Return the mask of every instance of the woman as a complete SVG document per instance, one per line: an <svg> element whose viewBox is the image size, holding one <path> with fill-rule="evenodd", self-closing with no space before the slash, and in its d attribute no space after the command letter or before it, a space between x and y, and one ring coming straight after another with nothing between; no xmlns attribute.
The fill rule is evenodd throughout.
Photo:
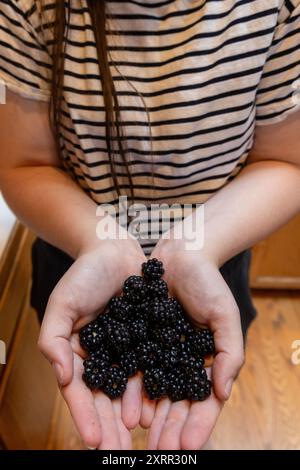
<svg viewBox="0 0 300 470"><path fill-rule="evenodd" d="M32 303L42 318L49 297L38 346L52 364L62 392L85 444L89 448L112 449L130 449L130 432L138 423L150 429L148 447L152 449L200 449L208 439L224 403L229 398L233 382L243 362L243 336L255 314L247 283L249 256L247 249L289 220L300 210L299 128L300 48L300 0L226 0L222 2L198 0L130 1L70 0L64 8L64 0L4 0L0 7L0 76L7 89L7 103L0 108L1 131L0 183L5 198L20 219L34 230L40 238L34 245ZM203 403L178 402L172 405L167 398L155 404L142 396L140 377L131 378L123 399L112 402L100 393L92 394L82 382L82 353L78 344L78 330L104 309L110 297L119 291L126 276L140 272L140 264L150 252L164 262L170 288L181 301L196 324L207 324L214 331L217 353L211 370L215 393ZM125 195L137 202L151 202L204 204L205 239L203 249L186 250L185 237L142 241L142 245L132 237L100 240L96 235L97 205L103 203L118 204L118 195ZM183 222L175 217L174 229L178 230ZM185 225L193 224L191 214Z"/></svg>

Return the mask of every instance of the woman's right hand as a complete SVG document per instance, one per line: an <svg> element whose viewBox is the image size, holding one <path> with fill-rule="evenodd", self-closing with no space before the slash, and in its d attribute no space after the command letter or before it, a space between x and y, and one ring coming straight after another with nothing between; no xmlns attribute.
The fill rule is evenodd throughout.
<svg viewBox="0 0 300 470"><path fill-rule="evenodd" d="M142 404L142 386L140 378L136 376L130 379L123 398L111 401L103 392L92 393L87 387L82 379L84 352L80 346L78 333L80 328L95 318L99 313L103 311L111 297L120 292L124 280L131 275L140 273L141 263L145 262L145 257L138 243L130 238L125 240L99 241L98 245L85 251L81 254L62 278L52 293L49 300L42 325L38 344L41 351L52 364L63 396L67 403L77 428L87 448L112 449L130 449L131 445L130 429L134 428L139 422Z"/></svg>

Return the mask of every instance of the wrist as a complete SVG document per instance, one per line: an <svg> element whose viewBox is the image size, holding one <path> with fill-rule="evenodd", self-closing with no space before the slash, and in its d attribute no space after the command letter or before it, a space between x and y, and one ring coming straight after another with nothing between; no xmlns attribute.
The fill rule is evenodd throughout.
<svg viewBox="0 0 300 470"><path fill-rule="evenodd" d="M223 265L223 260L221 248L221 244L216 242L215 234L211 230L211 224L205 221L201 230L202 233L193 233L193 227L194 221L191 215L186 218L186 219L174 225L174 227L160 239L155 250L155 256L160 256L164 260L171 260L179 254L181 259L182 256L191 256L200 259L204 262L205 260L219 268Z"/></svg>
<svg viewBox="0 0 300 470"><path fill-rule="evenodd" d="M120 229L118 232L120 236L109 238L99 237L87 237L79 248L77 255L77 259L83 257L92 257L100 260L99 262L106 264L107 273L113 268L115 273L115 281L118 286L129 276L135 274L140 274L141 265L146 259L141 247L136 239L131 236L127 231L114 222L117 230Z"/></svg>
<svg viewBox="0 0 300 470"><path fill-rule="evenodd" d="M228 228L230 224L230 220L226 221L226 226L219 216L210 217L206 210L206 215L204 227L204 240L202 252L204 256L212 261L219 269L227 261L240 251L239 246L242 244L238 233L231 232Z"/></svg>
<svg viewBox="0 0 300 470"><path fill-rule="evenodd" d="M218 269L229 259L235 254L234 249L238 244L235 239L235 234L230 234L230 243L227 243L228 239L228 234L230 231L230 219L224 220L222 209L214 203L214 198L212 198L203 205L203 242L200 251L201 256L213 263Z"/></svg>
<svg viewBox="0 0 300 470"><path fill-rule="evenodd" d="M222 266L225 261L223 261L223 256L221 248L221 244L217 242L215 236L211 235L208 227L205 227L203 247L200 251L200 256L201 256L208 260L216 266L218 267L218 269Z"/></svg>
<svg viewBox="0 0 300 470"><path fill-rule="evenodd" d="M114 218L109 215L108 215L95 219L94 217L90 220L86 220L84 225L85 229L82 233L82 235L75 258L77 258L87 253L97 251L109 246L112 252L119 248L120 242L124 242L131 240L128 232L116 222Z"/></svg>
<svg viewBox="0 0 300 470"><path fill-rule="evenodd" d="M176 274L176 270L180 269L184 264L192 262L202 266L207 265L213 266L218 270L220 266L216 251L205 245L201 249L193 250L187 249L187 245L184 239L179 240L169 239L161 239L157 245L153 253L153 256L163 261L166 271L171 277Z"/></svg>

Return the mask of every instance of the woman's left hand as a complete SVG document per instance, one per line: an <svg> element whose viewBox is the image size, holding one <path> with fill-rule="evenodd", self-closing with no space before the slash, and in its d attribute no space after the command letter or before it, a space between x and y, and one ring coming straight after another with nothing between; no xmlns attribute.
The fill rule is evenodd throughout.
<svg viewBox="0 0 300 470"><path fill-rule="evenodd" d="M211 396L203 402L191 402L186 400L173 403L167 398L154 402L144 398L141 420L142 427L150 427L148 442L148 448L152 450L158 449L163 450L196 450L201 448L207 441L214 427L225 401L229 398L233 382L243 364L244 359L243 344L239 310L232 294L221 274L216 263L203 250L197 251L186 251L184 241L172 240L161 240L153 252L151 257L155 257L164 262L165 270L164 279L168 282L170 293L181 302L194 324L200 326L208 326L214 333L216 352L212 368L207 371L213 381L213 388Z"/></svg>

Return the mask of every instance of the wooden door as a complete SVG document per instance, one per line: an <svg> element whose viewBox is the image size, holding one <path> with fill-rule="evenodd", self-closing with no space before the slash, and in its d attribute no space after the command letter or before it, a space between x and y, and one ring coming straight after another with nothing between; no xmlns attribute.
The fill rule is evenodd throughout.
<svg viewBox="0 0 300 470"><path fill-rule="evenodd" d="M261 242L252 249L252 264L250 274L250 283L253 288L295 289L300 289L300 214L285 226L265 240Z"/></svg>

